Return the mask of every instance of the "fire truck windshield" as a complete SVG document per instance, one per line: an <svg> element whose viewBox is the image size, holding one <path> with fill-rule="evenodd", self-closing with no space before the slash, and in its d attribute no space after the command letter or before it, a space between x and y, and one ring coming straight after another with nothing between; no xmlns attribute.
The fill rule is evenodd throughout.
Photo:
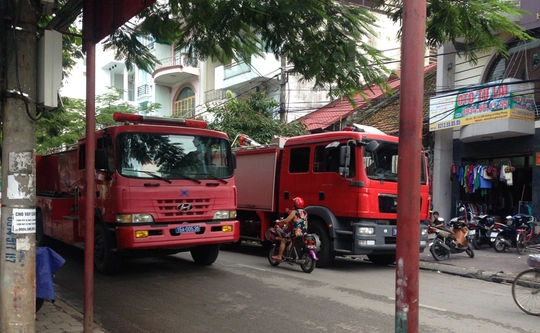
<svg viewBox="0 0 540 333"><path fill-rule="evenodd" d="M371 152L364 150L364 159L363 157L367 177L373 180L381 180L398 182L398 144L393 142L380 141L377 149ZM425 184L425 166L424 161L422 158L421 169L421 182Z"/></svg>
<svg viewBox="0 0 540 333"><path fill-rule="evenodd" d="M232 177L233 169L231 161L231 151L229 142L222 138L199 136L155 133L121 133L117 139L117 170L123 176L135 178L153 178L168 181L175 179L187 179L197 181L204 179L216 179L221 180Z"/></svg>

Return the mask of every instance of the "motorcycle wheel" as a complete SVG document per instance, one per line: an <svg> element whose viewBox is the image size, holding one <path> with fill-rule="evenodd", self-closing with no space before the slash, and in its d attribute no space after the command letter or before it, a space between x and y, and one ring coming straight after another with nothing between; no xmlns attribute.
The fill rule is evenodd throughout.
<svg viewBox="0 0 540 333"><path fill-rule="evenodd" d="M468 249L465 251L470 258L474 258L475 255L474 252L473 248L470 243L468 246Z"/></svg>
<svg viewBox="0 0 540 333"><path fill-rule="evenodd" d="M503 236L499 234L496 238L493 246L496 252L504 252L506 247L503 240Z"/></svg>
<svg viewBox="0 0 540 333"><path fill-rule="evenodd" d="M316 261L314 260L309 252L303 252L300 259L304 261L304 263L300 265L302 270L306 273L310 273L314 270L316 263Z"/></svg>
<svg viewBox="0 0 540 333"><path fill-rule="evenodd" d="M441 261L446 259L449 255L447 251L441 245L440 240L435 240L431 246L430 251L433 257L436 261Z"/></svg>
<svg viewBox="0 0 540 333"><path fill-rule="evenodd" d="M520 253L520 255L524 253L526 249L525 240L525 234L523 233L519 233L516 238L516 248L519 255Z"/></svg>
<svg viewBox="0 0 540 333"><path fill-rule="evenodd" d="M472 243L472 245L474 248L474 249L478 250L480 249L480 245L478 240L479 236L477 235L473 235L475 236L471 237L470 243Z"/></svg>
<svg viewBox="0 0 540 333"><path fill-rule="evenodd" d="M277 245L273 245L268 252L268 259L269 263L273 266L277 266L279 265L281 261L277 261L272 258L272 256L274 256L278 254L279 253L279 249Z"/></svg>

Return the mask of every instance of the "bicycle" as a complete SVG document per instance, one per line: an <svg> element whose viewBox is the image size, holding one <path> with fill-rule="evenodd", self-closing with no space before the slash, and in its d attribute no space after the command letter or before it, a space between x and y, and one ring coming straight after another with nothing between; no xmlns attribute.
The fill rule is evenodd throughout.
<svg viewBox="0 0 540 333"><path fill-rule="evenodd" d="M520 226L516 231L516 247L518 254L522 254L529 249L529 246L533 240L535 236L535 229L536 223L535 219L532 217L527 223Z"/></svg>
<svg viewBox="0 0 540 333"><path fill-rule="evenodd" d="M529 255L527 262L530 268L518 274L512 285L512 295L515 303L521 310L530 315L540 316L540 254Z"/></svg>

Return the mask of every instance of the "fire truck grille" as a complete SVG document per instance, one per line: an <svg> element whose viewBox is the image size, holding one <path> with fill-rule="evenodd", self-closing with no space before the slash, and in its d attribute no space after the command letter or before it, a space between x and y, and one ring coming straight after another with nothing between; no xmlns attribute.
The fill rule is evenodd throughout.
<svg viewBox="0 0 540 333"><path fill-rule="evenodd" d="M157 200L157 210L161 217L191 217L202 216L208 213L210 206L210 199L171 199L169 200Z"/></svg>
<svg viewBox="0 0 540 333"><path fill-rule="evenodd" d="M378 199L379 207L379 212L384 213L397 213L397 196L395 195L379 195Z"/></svg>

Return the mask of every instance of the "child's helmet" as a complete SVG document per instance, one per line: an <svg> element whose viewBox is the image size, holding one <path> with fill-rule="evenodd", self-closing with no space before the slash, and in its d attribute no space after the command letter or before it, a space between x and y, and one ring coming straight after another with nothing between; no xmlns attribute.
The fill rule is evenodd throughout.
<svg viewBox="0 0 540 333"><path fill-rule="evenodd" d="M296 197L292 199L293 201L294 206L298 208L304 208L305 203L303 199L300 197Z"/></svg>

